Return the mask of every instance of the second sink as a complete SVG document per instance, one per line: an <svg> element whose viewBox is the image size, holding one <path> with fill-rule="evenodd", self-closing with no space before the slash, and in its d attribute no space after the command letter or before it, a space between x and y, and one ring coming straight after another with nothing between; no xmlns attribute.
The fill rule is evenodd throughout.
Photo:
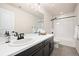
<svg viewBox="0 0 79 59"><path fill-rule="evenodd" d="M27 45L35 41L34 39L30 38L24 38L26 39L17 40L13 42L12 42L8 45L16 47L21 46Z"/></svg>

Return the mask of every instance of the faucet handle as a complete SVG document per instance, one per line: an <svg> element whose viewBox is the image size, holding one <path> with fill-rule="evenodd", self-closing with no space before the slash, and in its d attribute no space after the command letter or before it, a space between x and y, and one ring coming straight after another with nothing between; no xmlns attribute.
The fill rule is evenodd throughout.
<svg viewBox="0 0 79 59"><path fill-rule="evenodd" d="M14 36L18 36L18 32L15 32Z"/></svg>
<svg viewBox="0 0 79 59"><path fill-rule="evenodd" d="M13 35L13 36L17 37L18 36L18 32L12 31Z"/></svg>
<svg viewBox="0 0 79 59"><path fill-rule="evenodd" d="M5 36L10 36L10 35L9 31L5 31L5 35L4 33Z"/></svg>
<svg viewBox="0 0 79 59"><path fill-rule="evenodd" d="M18 40L23 39L24 39L24 33L20 33L19 35L18 33L18 39L17 37Z"/></svg>

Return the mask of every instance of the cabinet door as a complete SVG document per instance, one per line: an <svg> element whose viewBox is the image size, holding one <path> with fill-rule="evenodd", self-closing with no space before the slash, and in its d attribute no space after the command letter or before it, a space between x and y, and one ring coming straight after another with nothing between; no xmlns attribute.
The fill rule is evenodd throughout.
<svg viewBox="0 0 79 59"><path fill-rule="evenodd" d="M52 36L50 39L49 45L50 55L53 50L54 48L54 41Z"/></svg>
<svg viewBox="0 0 79 59"><path fill-rule="evenodd" d="M45 56L49 56L49 42L44 48L44 53L43 51L44 55Z"/></svg>
<svg viewBox="0 0 79 59"><path fill-rule="evenodd" d="M23 51L20 53L14 56L31 56L35 54L37 52L43 47L42 43L40 43L28 49ZM40 47L41 47L41 48L40 49Z"/></svg>
<svg viewBox="0 0 79 59"><path fill-rule="evenodd" d="M51 43L50 48L50 52L52 52L54 48L54 40L52 36L50 39L50 45Z"/></svg>
<svg viewBox="0 0 79 59"><path fill-rule="evenodd" d="M32 56L43 56L43 49L41 49Z"/></svg>

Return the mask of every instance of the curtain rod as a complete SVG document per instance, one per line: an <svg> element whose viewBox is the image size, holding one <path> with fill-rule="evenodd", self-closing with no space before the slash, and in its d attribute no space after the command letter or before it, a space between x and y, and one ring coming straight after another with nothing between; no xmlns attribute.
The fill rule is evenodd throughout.
<svg viewBox="0 0 79 59"><path fill-rule="evenodd" d="M75 17L77 16L70 16L68 17L58 18L56 17L50 21L61 19L70 18Z"/></svg>

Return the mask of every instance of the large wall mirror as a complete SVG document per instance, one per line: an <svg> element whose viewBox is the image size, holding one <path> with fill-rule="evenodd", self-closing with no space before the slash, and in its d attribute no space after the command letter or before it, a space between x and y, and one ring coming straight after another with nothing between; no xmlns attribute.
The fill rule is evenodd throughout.
<svg viewBox="0 0 79 59"><path fill-rule="evenodd" d="M42 15L41 13L42 17L37 19L35 24L33 26L33 32L38 32L38 30L44 30L44 20L43 13Z"/></svg>
<svg viewBox="0 0 79 59"><path fill-rule="evenodd" d="M0 36L3 35L6 30L12 31L13 29L14 31L14 24L15 26L14 20L15 22L15 15L14 17L15 14L11 11L10 11L0 8Z"/></svg>
<svg viewBox="0 0 79 59"><path fill-rule="evenodd" d="M39 10L33 9L32 10L29 6L28 11L26 7L25 9L26 5L27 4L20 4L16 3L18 4L2 4L2 6L0 6L1 7L0 10L0 36L4 34L6 30L11 31L15 31L19 32L30 33L34 32L39 29L43 29L44 27L44 23L43 19L44 21L44 16Z"/></svg>

